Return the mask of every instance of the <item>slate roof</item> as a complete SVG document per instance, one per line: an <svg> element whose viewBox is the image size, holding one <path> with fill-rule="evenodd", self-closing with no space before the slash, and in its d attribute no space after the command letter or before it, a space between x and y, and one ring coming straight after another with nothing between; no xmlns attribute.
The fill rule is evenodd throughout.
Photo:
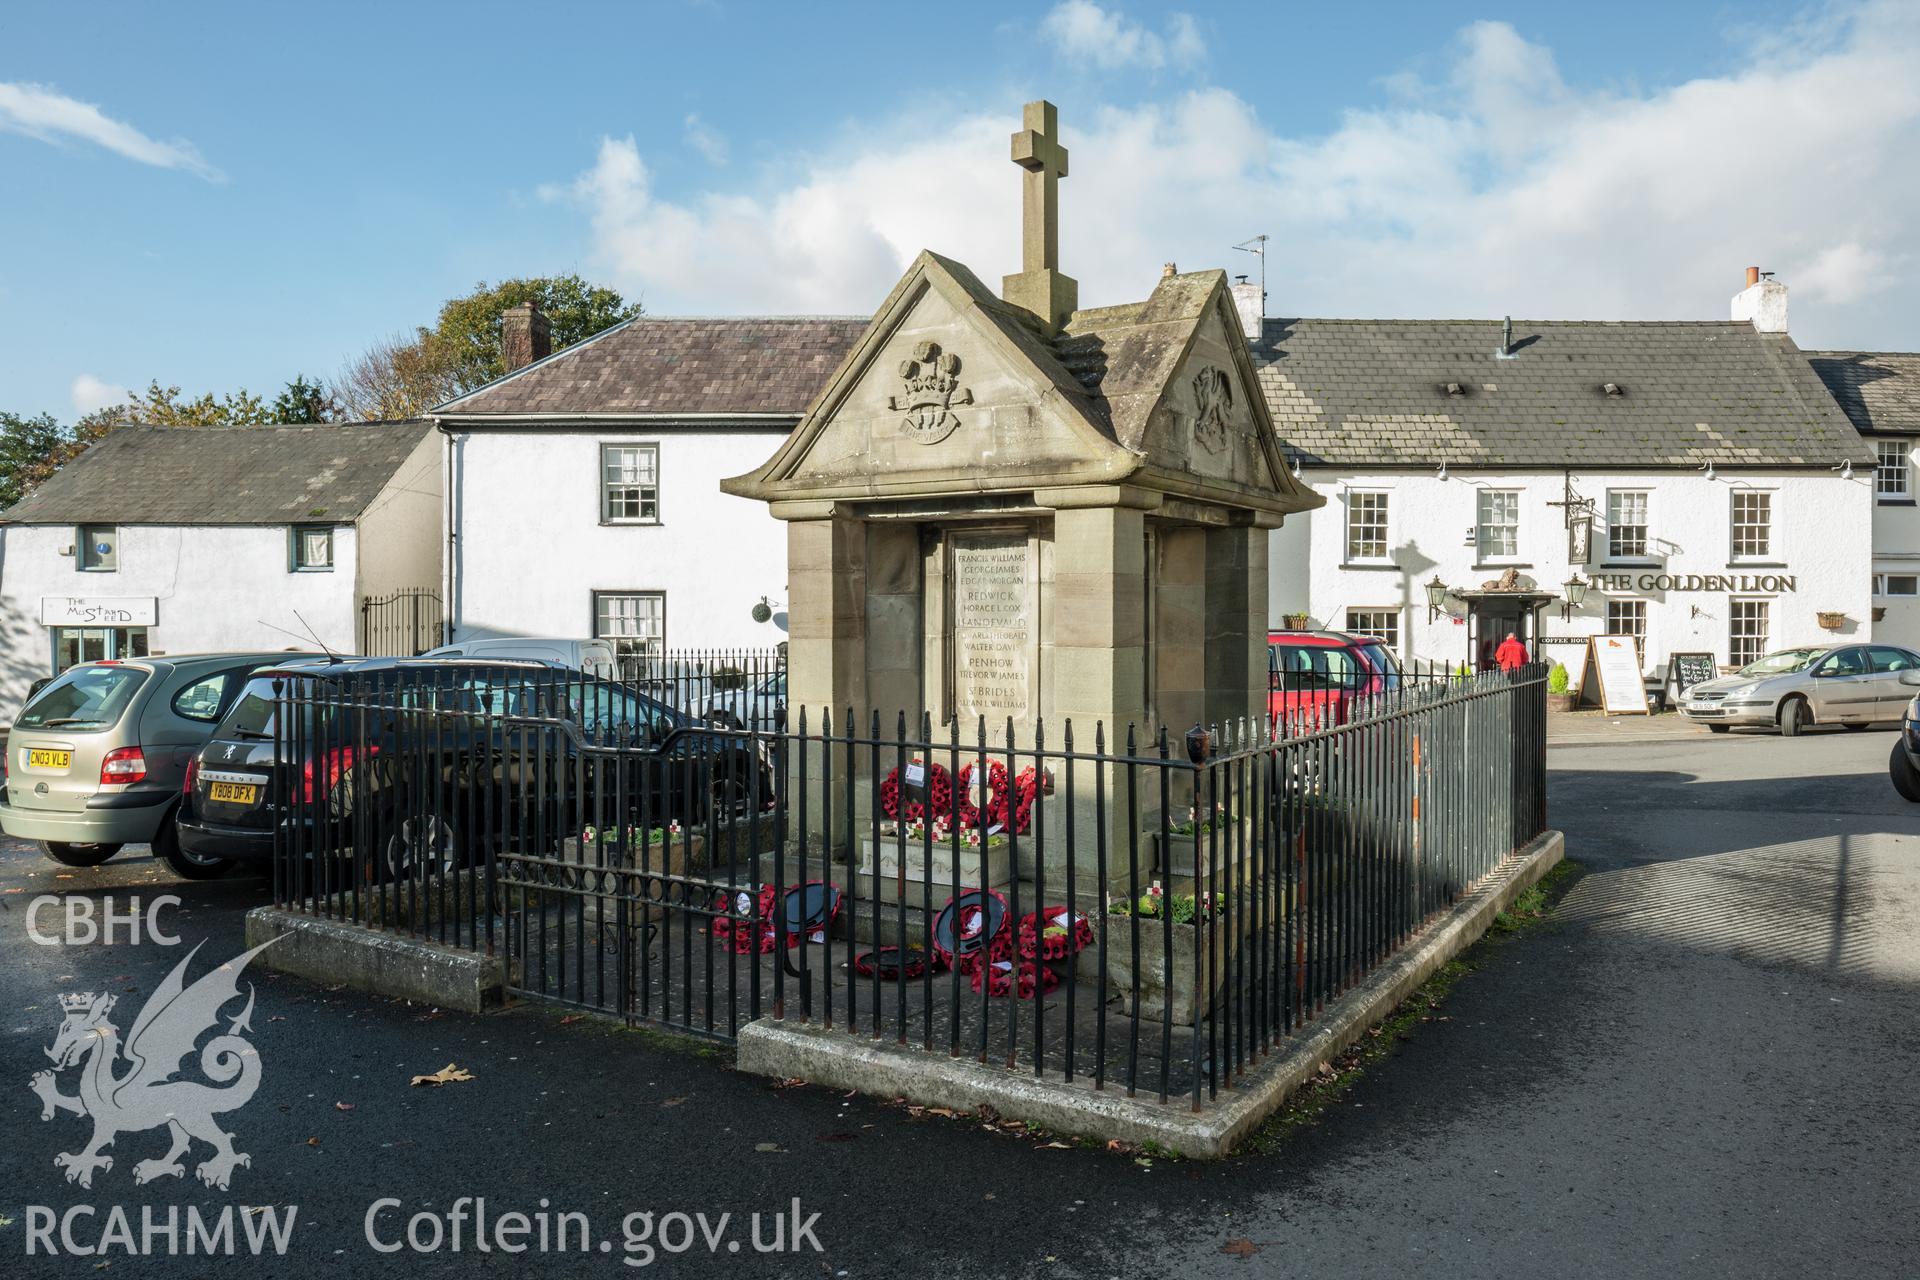
<svg viewBox="0 0 1920 1280"><path fill-rule="evenodd" d="M1811 364L1856 427L1862 431L1920 433L1920 352L1859 352L1823 351L1806 353Z"/></svg>
<svg viewBox="0 0 1920 1280"><path fill-rule="evenodd" d="M866 328L868 317L655 318L640 316L437 407L433 415L465 420L501 416L634 416L803 414Z"/></svg>
<svg viewBox="0 0 1920 1280"><path fill-rule="evenodd" d="M1575 467L1822 466L1870 459L1870 451L1804 355L1785 334L1758 333L1746 322L1514 322L1513 357L1498 358L1502 321L1269 319L1252 353L1287 452L1310 465L1385 466ZM1609 381L1621 389L1617 396L1601 390Z"/></svg>
<svg viewBox="0 0 1920 1280"><path fill-rule="evenodd" d="M121 427L89 448L2 515L7 522L25 524L281 524L304 521L352 522L368 507L432 428L423 421L231 428Z"/></svg>

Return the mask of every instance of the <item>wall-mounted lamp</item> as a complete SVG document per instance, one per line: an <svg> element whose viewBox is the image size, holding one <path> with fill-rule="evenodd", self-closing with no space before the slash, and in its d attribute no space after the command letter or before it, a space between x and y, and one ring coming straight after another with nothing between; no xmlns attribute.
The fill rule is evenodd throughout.
<svg viewBox="0 0 1920 1280"><path fill-rule="evenodd" d="M775 606L769 597L763 595L757 603L752 606L750 615L755 623L764 624L772 619Z"/></svg>
<svg viewBox="0 0 1920 1280"><path fill-rule="evenodd" d="M1579 608L1582 604L1591 584L1583 580L1577 573L1563 584L1565 595L1561 611L1563 622L1569 621L1572 610Z"/></svg>
<svg viewBox="0 0 1920 1280"><path fill-rule="evenodd" d="M1713 481L1717 478L1715 468L1713 463L1710 461L1703 465L1704 478L1709 481Z"/></svg>
<svg viewBox="0 0 1920 1280"><path fill-rule="evenodd" d="M1424 586L1429 610L1429 623L1435 621L1443 609L1449 589L1441 580L1436 571L1434 578Z"/></svg>
<svg viewBox="0 0 1920 1280"><path fill-rule="evenodd" d="M1851 459L1845 459L1839 467L1829 469L1838 471L1842 480L1851 480L1853 477L1853 464Z"/></svg>
<svg viewBox="0 0 1920 1280"><path fill-rule="evenodd" d="M1448 470L1446 462L1442 461L1439 465L1437 471L1437 479L1445 482L1448 478Z"/></svg>
<svg viewBox="0 0 1920 1280"><path fill-rule="evenodd" d="M1295 454L1291 464L1291 473L1294 479L1298 480L1302 478L1302 467L1300 457Z"/></svg>

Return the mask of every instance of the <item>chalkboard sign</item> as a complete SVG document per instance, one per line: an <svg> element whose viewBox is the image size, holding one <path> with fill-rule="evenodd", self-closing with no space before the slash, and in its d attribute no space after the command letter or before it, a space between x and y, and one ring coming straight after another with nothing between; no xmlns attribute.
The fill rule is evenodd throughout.
<svg viewBox="0 0 1920 1280"><path fill-rule="evenodd" d="M1677 701L1693 685L1715 678L1717 674L1715 654L1704 652L1677 652L1670 655L1667 677L1667 684L1672 688L1674 697Z"/></svg>
<svg viewBox="0 0 1920 1280"><path fill-rule="evenodd" d="M1583 705L1597 702L1608 714L1649 714L1642 674L1638 639L1630 635L1603 635L1589 638L1580 685L1580 700Z"/></svg>

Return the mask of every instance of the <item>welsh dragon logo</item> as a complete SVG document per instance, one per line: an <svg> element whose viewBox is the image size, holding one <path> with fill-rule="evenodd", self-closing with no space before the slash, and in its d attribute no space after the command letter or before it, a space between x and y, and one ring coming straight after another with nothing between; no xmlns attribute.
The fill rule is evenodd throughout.
<svg viewBox="0 0 1920 1280"><path fill-rule="evenodd" d="M199 1069L213 1084L176 1078L204 1032L218 1027L221 1008L239 996L238 980L245 967L270 941L235 958L187 986L183 977L199 946L177 965L143 1005L122 1045L119 1029L108 1017L117 1000L112 994L61 995L65 1018L47 1054L56 1068L35 1073L29 1085L43 1101L42 1120L51 1120L58 1111L91 1118L94 1127L91 1139L80 1151L55 1155L54 1164L65 1169L67 1181L90 1188L95 1171L112 1169L113 1158L102 1153L119 1135L166 1126L172 1146L161 1158L138 1161L133 1170L136 1185L185 1174L182 1158L197 1139L213 1147L213 1154L197 1166L196 1175L207 1186L226 1190L236 1166L250 1166L250 1156L233 1148L233 1135L221 1129L214 1116L245 1106L259 1087L261 1068L258 1053L242 1034L249 1031L255 996L249 984L245 1008L199 1050ZM76 1096L59 1093L55 1073L77 1065L81 1069Z"/></svg>

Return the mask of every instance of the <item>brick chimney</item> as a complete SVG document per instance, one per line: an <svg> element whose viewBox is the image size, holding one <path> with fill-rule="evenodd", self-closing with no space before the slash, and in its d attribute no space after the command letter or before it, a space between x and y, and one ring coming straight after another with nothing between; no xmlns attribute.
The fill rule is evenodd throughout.
<svg viewBox="0 0 1920 1280"><path fill-rule="evenodd" d="M506 371L510 373L551 355L550 322L533 302L524 302L502 312L503 357Z"/></svg>
<svg viewBox="0 0 1920 1280"><path fill-rule="evenodd" d="M1788 332L1788 287L1773 278L1771 272L1763 272L1757 267L1748 267L1746 275L1747 287L1731 299L1731 318L1735 321L1750 321L1757 332L1784 333Z"/></svg>
<svg viewBox="0 0 1920 1280"><path fill-rule="evenodd" d="M1257 282L1249 282L1247 275L1236 276L1231 288L1234 304L1242 326L1244 336L1250 343L1259 341L1262 336L1265 302L1262 286Z"/></svg>

